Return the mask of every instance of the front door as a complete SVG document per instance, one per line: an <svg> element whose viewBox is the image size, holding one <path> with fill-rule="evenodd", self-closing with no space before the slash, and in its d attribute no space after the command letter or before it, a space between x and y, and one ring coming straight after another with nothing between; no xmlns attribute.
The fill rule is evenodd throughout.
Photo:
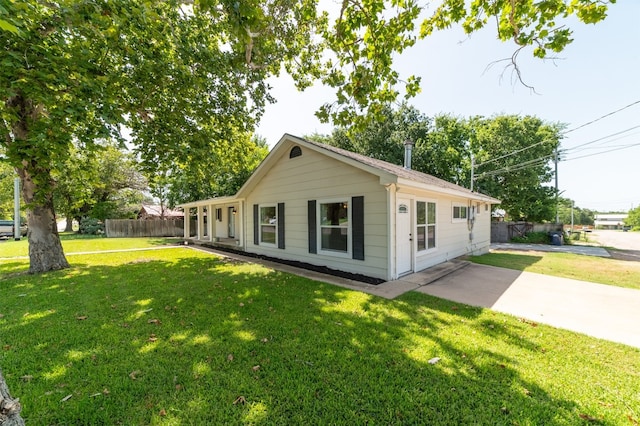
<svg viewBox="0 0 640 426"><path fill-rule="evenodd" d="M236 215L235 212L237 210L233 207L229 207L228 210L228 237L231 238L235 238L235 219Z"/></svg>
<svg viewBox="0 0 640 426"><path fill-rule="evenodd" d="M398 276L404 275L413 271L413 252L411 212L411 199L398 198L396 208L396 267Z"/></svg>

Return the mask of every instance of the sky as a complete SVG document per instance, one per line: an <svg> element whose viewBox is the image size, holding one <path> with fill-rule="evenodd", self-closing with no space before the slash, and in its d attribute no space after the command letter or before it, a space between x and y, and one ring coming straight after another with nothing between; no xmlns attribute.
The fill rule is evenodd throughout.
<svg viewBox="0 0 640 426"><path fill-rule="evenodd" d="M576 206L602 212L627 210L640 206L640 0L619 0L610 7L608 18L595 25L573 24L574 42L553 60L532 59L529 50L521 52L519 59L524 81L535 88L535 92L513 81L511 71L503 72L504 65L488 66L495 61L510 57L514 50L513 43L503 43L496 39L495 29L489 28L468 38L459 27L433 34L396 58L393 66L405 77L414 74L422 77L422 93L408 102L429 117L443 113L463 117L508 114L533 115L551 123L565 123L568 131L561 142L561 148L566 150L565 160L558 163L558 180L561 196L574 200ZM257 131L273 147L285 132L301 137L315 132L329 134L333 127L320 122L314 115L319 106L334 99L332 89L318 85L299 93L288 76L271 80L274 96L279 102L268 106Z"/></svg>

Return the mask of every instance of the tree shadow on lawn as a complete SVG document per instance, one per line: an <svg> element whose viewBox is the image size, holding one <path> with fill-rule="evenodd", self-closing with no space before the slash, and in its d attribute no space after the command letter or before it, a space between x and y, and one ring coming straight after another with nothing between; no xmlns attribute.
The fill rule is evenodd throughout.
<svg viewBox="0 0 640 426"><path fill-rule="evenodd" d="M493 313L414 293L393 302L257 266L190 253L173 261L151 260L116 266L77 266L71 270L0 281L4 298L0 321L3 350L1 366L14 395L22 400L27 421L36 424L150 424L164 420L190 424L268 423L277 424L515 424L579 423L576 402L554 396L519 372L516 365L542 351L530 331L531 326L514 320L507 325L492 318ZM441 360L433 365L429 361L437 356Z"/></svg>

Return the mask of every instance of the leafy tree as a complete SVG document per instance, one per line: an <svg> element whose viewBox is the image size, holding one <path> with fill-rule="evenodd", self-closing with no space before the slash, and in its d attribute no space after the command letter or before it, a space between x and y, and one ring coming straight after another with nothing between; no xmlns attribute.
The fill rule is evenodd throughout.
<svg viewBox="0 0 640 426"><path fill-rule="evenodd" d="M628 215L624 222L626 226L629 226L633 228L633 230L640 230L640 206L636 207L636 208L629 210Z"/></svg>
<svg viewBox="0 0 640 426"><path fill-rule="evenodd" d="M555 124L548 124L537 118L529 116L521 117L512 115L489 118L476 117L468 121L470 132L470 141L476 164L474 171L476 182L474 189L502 200L501 208L505 210L510 218L514 220L543 221L551 220L555 217L556 195L555 188L545 184L553 179L553 169L550 164L560 143L562 126Z"/></svg>
<svg viewBox="0 0 640 426"><path fill-rule="evenodd" d="M7 164L0 163L0 218L5 219L12 219L14 214L14 187L15 171Z"/></svg>
<svg viewBox="0 0 640 426"><path fill-rule="evenodd" d="M252 138L246 133L236 134L233 140L219 141L215 147L206 156L198 158L189 158L184 164L175 163L170 167L159 173L150 169L146 170L152 195L163 205L172 207L180 203L196 199L204 199L219 196L226 196L235 194L249 177L253 171L268 154L268 147L265 139L256 136Z"/></svg>
<svg viewBox="0 0 640 426"><path fill-rule="evenodd" d="M137 163L131 154L120 149L112 143L106 143L96 151L82 151L75 147L71 148L70 155L64 166L64 173L59 175L54 171L52 175L57 183L54 192L57 210L63 212L67 222L67 227L64 231L72 231L71 225L74 218L79 223L82 217L87 217L102 220L109 218L129 218L135 216L144 197L143 191L147 189L147 183L144 177L137 171Z"/></svg>
<svg viewBox="0 0 640 426"><path fill-rule="evenodd" d="M23 183L23 196L29 207L30 272L39 272L67 267L55 224L53 192L55 186L54 173L60 175L74 143L89 151L98 148L96 141L110 137L121 140L121 125L128 127L140 158L147 167L175 162L186 164L187 159L207 155L216 144L239 131L251 130L270 97L265 79L280 72L283 62L292 74L312 74L311 62L319 59L312 37L316 23L322 24L323 18L316 15L315 3L286 1L251 3L201 1L187 6L177 1L142 2L131 0L115 0L107 2L64 0L53 2L30 1L2 3L18 32L0 31L0 42L4 50L0 72L0 143L5 148L8 162L15 168Z"/></svg>
<svg viewBox="0 0 640 426"><path fill-rule="evenodd" d="M566 198L560 197L558 203L558 213L560 222L566 225L571 224L571 216L572 204L573 206L573 221L574 225L578 225L585 226L594 224L595 216L596 212L592 210L583 208L576 206L572 200Z"/></svg>
<svg viewBox="0 0 640 426"><path fill-rule="evenodd" d="M569 28L556 23L573 14L588 24L605 18L608 3L597 0L553 0L542 2L515 2L508 0L479 0L469 3L458 0L445 0L426 21L419 17L424 7L413 1L387 3L383 1L344 1L335 24L329 27L327 15L318 13L316 1L271 0L262 2L241 2L225 0L160 1L115 0L100 2L85 0L62 0L55 2L29 1L1 3L0 42L4 50L0 72L0 143L6 150L7 159L21 177L23 197L29 208L30 272L38 272L68 267L55 225L53 172L62 170L73 143L79 142L85 149L94 150L95 141L109 137L120 138L121 125L131 129L132 142L146 168L173 162L187 164L188 159L207 155L220 141L231 140L237 132L251 132L270 96L265 79L284 70L293 75L299 88L307 87L317 77L337 91L336 103L324 106L318 114L342 124L361 123L356 117L367 112L378 116L383 106L401 96L397 86L404 84L408 98L419 92L419 80L410 76L404 79L392 68L393 57L415 43L415 26L421 25L420 38L460 21L468 34L496 21L500 40L512 40L519 46L535 46L534 55L544 57L547 51L560 51L571 41ZM322 55L323 48L334 53Z"/></svg>
<svg viewBox="0 0 640 426"><path fill-rule="evenodd" d="M471 34L487 26L496 28L499 41L515 43L516 48L512 56L505 59L508 67L512 67L521 82L525 84L517 60L522 51L529 48L534 57L543 59L561 51L573 41L569 18L574 15L581 22L587 24L597 23L606 17L607 7L616 0L553 0L539 1L485 0L464 1L460 0L444 0L431 12L431 2L417 2L412 0L404 2L376 0L366 1L355 0L341 2L340 14L334 24L324 35L328 45L336 54L330 65L328 74L324 79L325 84L337 89L336 102L325 104L317 114L322 119L327 120L331 117L335 123L352 128L366 126L365 113L377 117L389 102L394 102L401 96L408 99L419 92L420 79L414 76L401 76L392 66L394 57L413 46L418 39L426 38L434 32L459 24L467 34Z"/></svg>

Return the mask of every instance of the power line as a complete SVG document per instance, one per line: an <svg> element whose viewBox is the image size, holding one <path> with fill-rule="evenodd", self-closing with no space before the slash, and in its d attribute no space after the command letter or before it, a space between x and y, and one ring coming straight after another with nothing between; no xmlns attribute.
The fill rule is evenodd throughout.
<svg viewBox="0 0 640 426"><path fill-rule="evenodd" d="M624 130L607 135L591 141L563 150L566 152L573 150L602 141L602 140L607 139L614 136L617 136L635 129L640 128L640 125L635 125L635 126L628 128Z"/></svg>
<svg viewBox="0 0 640 426"><path fill-rule="evenodd" d="M602 116L581 125L569 130L565 131L564 134L566 134L582 128L592 124L603 119L613 115L637 104L640 104L640 100L638 100L619 109L606 114Z"/></svg>
<svg viewBox="0 0 640 426"><path fill-rule="evenodd" d="M636 143L634 144L626 145L600 152L585 155L572 158L565 159L560 161L570 161L574 160L603 154L633 147L638 146L640 146L640 143Z"/></svg>

